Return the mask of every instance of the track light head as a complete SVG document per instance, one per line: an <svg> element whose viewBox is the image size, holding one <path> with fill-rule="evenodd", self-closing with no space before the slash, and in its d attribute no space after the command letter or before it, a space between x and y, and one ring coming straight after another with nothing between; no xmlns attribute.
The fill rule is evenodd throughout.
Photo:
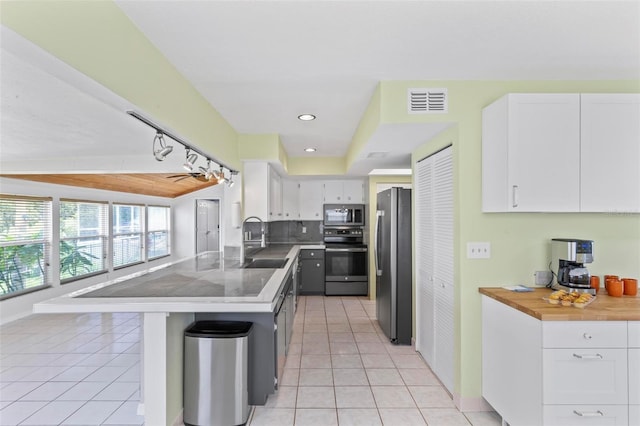
<svg viewBox="0 0 640 426"><path fill-rule="evenodd" d="M154 156L157 161L164 161L167 156L172 152L174 146L168 146L164 140L164 136L161 132L157 132L156 136L154 137L153 144L153 152ZM156 142L159 145L156 148Z"/></svg>
<svg viewBox="0 0 640 426"><path fill-rule="evenodd" d="M184 164L183 165L184 169L192 173L194 165L197 160L198 156L194 153L190 153L190 149L186 149L186 160Z"/></svg>
<svg viewBox="0 0 640 426"><path fill-rule="evenodd" d="M227 179L226 178L224 174L223 166L221 166L219 171L216 176L218 180L218 183L225 183Z"/></svg>
<svg viewBox="0 0 640 426"><path fill-rule="evenodd" d="M200 172L204 175L205 179L209 181L214 177L214 173L211 169L211 160L207 160L207 166L206 168L201 166L199 168Z"/></svg>

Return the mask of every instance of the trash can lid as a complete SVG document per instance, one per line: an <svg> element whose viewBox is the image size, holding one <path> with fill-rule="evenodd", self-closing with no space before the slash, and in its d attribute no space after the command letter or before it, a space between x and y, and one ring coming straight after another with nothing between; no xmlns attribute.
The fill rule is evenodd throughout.
<svg viewBox="0 0 640 426"><path fill-rule="evenodd" d="M185 336L208 338L235 338L247 336L250 333L253 323L250 322L236 321L206 320L193 322L185 331Z"/></svg>

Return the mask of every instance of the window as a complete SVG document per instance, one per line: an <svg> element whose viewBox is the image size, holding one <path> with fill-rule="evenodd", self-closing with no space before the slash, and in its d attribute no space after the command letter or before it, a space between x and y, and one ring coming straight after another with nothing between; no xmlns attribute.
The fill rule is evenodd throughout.
<svg viewBox="0 0 640 426"><path fill-rule="evenodd" d="M47 266L50 253L51 217L51 198L22 197L7 195L0 195L0 299L5 297L48 286Z"/></svg>
<svg viewBox="0 0 640 426"><path fill-rule="evenodd" d="M108 219L108 205L104 203L62 199L60 203L60 279L62 283L107 271L106 258Z"/></svg>
<svg viewBox="0 0 640 426"><path fill-rule="evenodd" d="M170 254L170 208L162 206L147 206L147 258L152 259Z"/></svg>
<svg viewBox="0 0 640 426"><path fill-rule="evenodd" d="M142 216L142 206L138 205L133 205L113 204L113 267L118 268L124 266L142 262L144 246L143 241Z"/></svg>

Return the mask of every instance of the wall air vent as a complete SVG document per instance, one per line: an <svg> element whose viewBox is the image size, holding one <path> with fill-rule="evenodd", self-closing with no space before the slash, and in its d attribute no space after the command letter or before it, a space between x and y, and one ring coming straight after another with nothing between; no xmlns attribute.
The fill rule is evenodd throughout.
<svg viewBox="0 0 640 426"><path fill-rule="evenodd" d="M408 112L411 114L419 114L448 113L448 103L447 88L412 88L408 90Z"/></svg>

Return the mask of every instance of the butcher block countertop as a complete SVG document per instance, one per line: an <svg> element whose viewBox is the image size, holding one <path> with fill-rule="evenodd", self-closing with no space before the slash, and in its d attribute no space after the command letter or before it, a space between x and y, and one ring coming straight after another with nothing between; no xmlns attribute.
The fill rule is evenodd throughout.
<svg viewBox="0 0 640 426"><path fill-rule="evenodd" d="M594 301L584 308L576 308L572 306L552 305L542 298L548 297L552 293L552 289L538 288L531 292L516 292L498 287L484 287L479 289L480 293L540 320L547 321L640 321L640 297L634 296L610 297L602 288Z"/></svg>

